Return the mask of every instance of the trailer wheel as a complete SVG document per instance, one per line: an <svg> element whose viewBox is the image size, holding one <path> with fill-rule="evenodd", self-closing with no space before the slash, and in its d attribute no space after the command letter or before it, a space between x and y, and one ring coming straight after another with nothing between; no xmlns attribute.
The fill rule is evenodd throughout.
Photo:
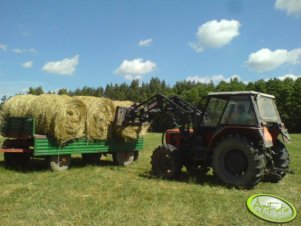
<svg viewBox="0 0 301 226"><path fill-rule="evenodd" d="M259 183L262 178L264 170L265 163L263 154L260 154L258 150L254 147L252 143L246 139L239 136L230 136L225 137L222 141L220 141L217 145L213 151L213 166L214 174L225 184L233 186L246 188L250 188L254 186Z"/></svg>
<svg viewBox="0 0 301 226"><path fill-rule="evenodd" d="M20 168L24 167L26 163L30 160L31 156L31 154L27 153L10 153L6 152L5 154L4 152L4 162L7 167L16 168Z"/></svg>
<svg viewBox="0 0 301 226"><path fill-rule="evenodd" d="M163 144L155 149L151 158L151 162L152 168L153 173L158 176L167 179L173 179L179 177L183 165L178 151L176 148L171 145L167 144Z"/></svg>
<svg viewBox="0 0 301 226"><path fill-rule="evenodd" d="M100 159L102 155L102 153L88 153L86 154L82 154L82 157L87 164L96 165L100 163Z"/></svg>
<svg viewBox="0 0 301 226"><path fill-rule="evenodd" d="M71 155L58 155L54 156L50 156L49 159L49 164L52 171L57 172L65 171L65 170L69 169L70 164L71 160Z"/></svg>
<svg viewBox="0 0 301 226"><path fill-rule="evenodd" d="M122 166L127 166L131 164L135 159L135 151L128 151L124 152L117 152L113 153L113 160L115 164Z"/></svg>

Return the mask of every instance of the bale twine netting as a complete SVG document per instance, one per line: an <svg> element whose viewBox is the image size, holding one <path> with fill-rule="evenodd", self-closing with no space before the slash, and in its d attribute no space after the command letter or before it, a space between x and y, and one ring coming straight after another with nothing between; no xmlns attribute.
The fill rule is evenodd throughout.
<svg viewBox="0 0 301 226"><path fill-rule="evenodd" d="M144 124L140 126L127 126L116 128L114 128L114 120L117 106L130 107L133 103L129 101L115 101L105 98L100 98L88 96L80 96L70 97L65 95L45 94L39 96L31 95L16 95L5 102L3 106L3 115L11 117L31 117L35 118L36 132L38 134L44 134L52 137L56 139L58 143L62 144L74 139L85 137L90 140L99 140L118 139L127 142L132 141L145 134L150 124ZM0 127L1 125L1 114L0 116Z"/></svg>

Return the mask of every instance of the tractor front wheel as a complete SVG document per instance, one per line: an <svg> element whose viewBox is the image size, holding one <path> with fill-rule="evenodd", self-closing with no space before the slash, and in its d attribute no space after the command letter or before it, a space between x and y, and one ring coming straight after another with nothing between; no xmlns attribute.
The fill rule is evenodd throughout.
<svg viewBox="0 0 301 226"><path fill-rule="evenodd" d="M213 169L216 176L225 184L237 187L250 188L254 186L261 181L264 171L264 156L254 147L252 143L246 139L239 136L230 136L232 135L226 137L219 142L214 150L213 155Z"/></svg>
<svg viewBox="0 0 301 226"><path fill-rule="evenodd" d="M151 158L151 160L152 170L154 174L165 179L172 179L176 178L180 175L183 164L181 162L180 156L178 150L174 147L173 146L168 144L165 144L160 146L155 149Z"/></svg>

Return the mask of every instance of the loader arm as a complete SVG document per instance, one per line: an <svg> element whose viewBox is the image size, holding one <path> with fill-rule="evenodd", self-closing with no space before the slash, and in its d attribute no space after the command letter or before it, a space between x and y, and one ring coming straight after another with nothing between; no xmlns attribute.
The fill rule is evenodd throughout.
<svg viewBox="0 0 301 226"><path fill-rule="evenodd" d="M144 122L149 122L154 120L154 116L160 114L167 114L173 122L174 126L180 128L189 127L196 120L201 119L202 112L195 107L188 103L182 99L176 96L169 98L159 94L154 95L154 96L139 104L135 104L132 106L127 108L125 107L118 107L115 117L115 126L140 125Z"/></svg>

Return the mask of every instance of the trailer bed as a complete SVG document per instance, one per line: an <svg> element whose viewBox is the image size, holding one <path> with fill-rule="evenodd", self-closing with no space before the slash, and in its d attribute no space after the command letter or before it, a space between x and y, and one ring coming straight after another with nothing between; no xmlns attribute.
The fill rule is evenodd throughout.
<svg viewBox="0 0 301 226"><path fill-rule="evenodd" d="M91 162L95 162L103 153L112 154L115 162L120 165L128 165L133 161L137 159L139 153L138 152L143 150L144 142L143 137L130 142L124 142L114 139L98 141L88 140L87 138L75 139L61 145L53 138L45 135L40 135L35 133L35 121L33 118L15 117L10 117L5 119L5 125L2 129L2 134L7 138L3 143L2 147L0 147L0 152L4 152L4 160L9 164L20 164L25 159L32 157L44 157L49 158L51 163L56 164L54 168L60 169L61 160L59 158L67 160L70 162L71 154L81 154L86 161Z"/></svg>

